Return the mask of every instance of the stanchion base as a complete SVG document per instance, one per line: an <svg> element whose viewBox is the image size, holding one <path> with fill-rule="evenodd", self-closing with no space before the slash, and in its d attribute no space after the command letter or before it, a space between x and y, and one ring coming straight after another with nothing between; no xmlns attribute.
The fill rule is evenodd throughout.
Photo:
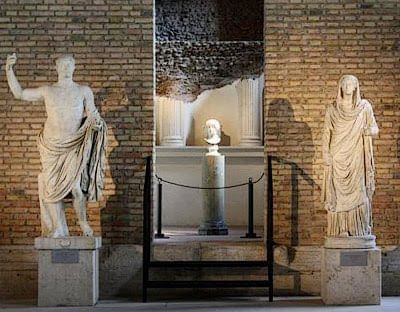
<svg viewBox="0 0 400 312"><path fill-rule="evenodd" d="M241 238L261 238L261 236L257 236L257 234L255 233L246 233L246 234L245 236L241 236Z"/></svg>
<svg viewBox="0 0 400 312"><path fill-rule="evenodd" d="M169 237L164 235L163 233L158 234L157 232L154 236L156 239L169 239Z"/></svg>

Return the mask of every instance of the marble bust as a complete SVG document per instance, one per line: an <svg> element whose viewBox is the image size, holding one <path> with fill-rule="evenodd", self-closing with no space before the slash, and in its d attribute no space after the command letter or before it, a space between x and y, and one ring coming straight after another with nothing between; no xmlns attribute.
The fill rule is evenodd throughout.
<svg viewBox="0 0 400 312"><path fill-rule="evenodd" d="M22 89L13 71L13 67L17 60L16 53L8 56L6 64L6 73L9 86L15 98L25 101L44 101L47 117L43 128L38 137L37 141L42 167L38 180L42 236L55 238L69 236L64 209L64 199L72 195L74 208L76 212L80 226L84 236L92 236L93 232L87 220L86 209L86 201L98 201L102 193L104 173L104 168L107 127L94 105L94 99L92 91L88 86L80 85L73 81L73 74L75 67L75 59L70 55L59 57L56 61L56 68L58 75L58 80L55 84L32 88Z"/></svg>
<svg viewBox="0 0 400 312"><path fill-rule="evenodd" d="M328 214L328 222L327 237L372 237L372 199L375 188L375 171L372 141L372 137L377 135L379 131L377 125L370 102L365 99L361 99L359 81L355 76L345 75L339 79L337 97L335 103L327 107L323 132L323 147L324 177L322 191L322 198Z"/></svg>
<svg viewBox="0 0 400 312"><path fill-rule="evenodd" d="M221 126L219 121L215 119L209 119L208 121L207 119L204 129L204 136L205 136L204 140L209 144L208 151L210 152L206 153L210 155L216 154L214 155L219 155L218 150L218 144L220 143L221 139Z"/></svg>

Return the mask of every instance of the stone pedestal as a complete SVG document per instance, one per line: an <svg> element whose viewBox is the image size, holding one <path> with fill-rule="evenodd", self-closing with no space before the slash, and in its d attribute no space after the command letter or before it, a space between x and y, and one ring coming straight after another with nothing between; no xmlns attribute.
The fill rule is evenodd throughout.
<svg viewBox="0 0 400 312"><path fill-rule="evenodd" d="M38 251L38 306L92 306L97 303L99 294L99 249L101 246L101 237L80 237L50 238L40 237L35 239L35 247Z"/></svg>
<svg viewBox="0 0 400 312"><path fill-rule="evenodd" d="M229 232L224 220L224 189L205 189L203 192L203 220L198 232L201 235L227 235ZM225 183L225 156L219 154L217 155L207 155L203 157L202 172L202 187L223 187Z"/></svg>
<svg viewBox="0 0 400 312"><path fill-rule="evenodd" d="M381 253L380 249L376 247L368 248L342 248L347 245L344 238L335 238L334 241L328 239L323 249L321 273L321 296L324 303L328 305L379 305L381 298ZM348 244L352 245L361 243L353 240ZM337 248L327 248L333 245L340 246Z"/></svg>

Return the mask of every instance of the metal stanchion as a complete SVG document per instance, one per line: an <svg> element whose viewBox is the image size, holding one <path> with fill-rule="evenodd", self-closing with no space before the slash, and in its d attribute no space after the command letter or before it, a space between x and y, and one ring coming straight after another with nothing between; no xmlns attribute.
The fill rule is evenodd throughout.
<svg viewBox="0 0 400 312"><path fill-rule="evenodd" d="M145 178L143 200L143 264L142 281L143 285L142 292L142 301L147 303L147 293L149 278L149 268L151 257L151 229L150 231L151 223L151 202L152 198L151 193L152 161L152 157L148 156L146 160Z"/></svg>
<svg viewBox="0 0 400 312"><path fill-rule="evenodd" d="M155 238L160 239L168 239L169 237L164 235L162 232L162 184L160 180L159 179L158 190L158 202L157 221L157 233L155 234Z"/></svg>
<svg viewBox="0 0 400 312"><path fill-rule="evenodd" d="M248 231L245 236L240 237L242 238L260 238L254 231L254 184L252 178L249 178L248 183Z"/></svg>
<svg viewBox="0 0 400 312"><path fill-rule="evenodd" d="M268 207L267 236L266 240L267 244L267 260L241 260L237 261L229 260L210 261L210 260L181 261L171 260L165 261L151 260L151 238L152 234L151 225L151 208L153 203L151 193L152 189L151 184L152 179L151 168L151 156L147 160L145 185L144 190L144 195L143 236L143 302L147 302L147 292L149 288L208 288L231 287L268 287L269 291L268 295L269 301L273 301L273 253L272 208L273 200L271 164L271 157L268 155ZM236 268L268 268L268 280L242 280L193 280L189 281L185 280L153 280L149 278L149 271L153 268L161 269L178 268L217 268L215 267ZM254 231L254 185L264 177L263 173L260 178L254 182L250 177L248 183L243 183L217 188L207 188L185 185L165 180L157 176L158 180L158 218L156 238L166 238L162 231L162 182L181 187L196 189L224 189L248 186L248 232L244 238L253 238L257 237Z"/></svg>
<svg viewBox="0 0 400 312"><path fill-rule="evenodd" d="M268 293L269 301L272 302L274 294L274 282L273 278L274 264L274 257L273 250L274 246L273 233L273 190L272 167L272 156L268 154L267 165L268 174L267 187L267 246L267 251L268 273L268 280L270 284Z"/></svg>

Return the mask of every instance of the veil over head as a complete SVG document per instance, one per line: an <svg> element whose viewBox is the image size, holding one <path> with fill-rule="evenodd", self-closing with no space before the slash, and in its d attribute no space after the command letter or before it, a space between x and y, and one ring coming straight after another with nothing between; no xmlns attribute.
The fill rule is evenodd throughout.
<svg viewBox="0 0 400 312"><path fill-rule="evenodd" d="M343 91L342 86L344 81L348 79L354 80L356 87L353 93L352 100L353 105L353 109L357 107L361 100L360 89L358 78L352 75L344 75L339 79L338 86L338 91L336 101L336 106L338 109L341 105L343 100Z"/></svg>

